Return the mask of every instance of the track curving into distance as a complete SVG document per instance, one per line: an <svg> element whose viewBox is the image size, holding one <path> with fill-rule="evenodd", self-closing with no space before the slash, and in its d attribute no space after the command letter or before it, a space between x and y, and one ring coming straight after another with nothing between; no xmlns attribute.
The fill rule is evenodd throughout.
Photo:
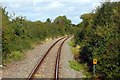
<svg viewBox="0 0 120 80"><path fill-rule="evenodd" d="M34 78L34 76L42 63L43 63L44 60L49 53L52 48L60 41L64 39L65 39L61 44L59 47L57 54L55 65L54 78L56 80L60 79L59 78L59 68L60 56L62 47L64 43L69 37L63 37L61 38L54 43L48 50L43 57L39 59L39 60L29 75L27 79L28 80L33 80Z"/></svg>

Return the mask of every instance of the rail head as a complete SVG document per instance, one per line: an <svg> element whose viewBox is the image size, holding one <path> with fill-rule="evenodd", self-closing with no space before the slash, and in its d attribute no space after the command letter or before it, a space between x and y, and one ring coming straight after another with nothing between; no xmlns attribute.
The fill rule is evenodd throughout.
<svg viewBox="0 0 120 80"><path fill-rule="evenodd" d="M60 59L62 47L64 43L69 37L67 37L61 44L58 50L56 60L54 73L54 80L59 80L59 69Z"/></svg>
<svg viewBox="0 0 120 80"><path fill-rule="evenodd" d="M42 63L51 49L54 48L52 47L56 45L55 44L56 44L61 40L67 37L63 37L59 39L55 42L53 42L55 43L51 45L53 46L50 46L50 47L42 58L40 58L36 65L35 65L33 69L28 76L27 80L32 80L35 74L39 67Z"/></svg>

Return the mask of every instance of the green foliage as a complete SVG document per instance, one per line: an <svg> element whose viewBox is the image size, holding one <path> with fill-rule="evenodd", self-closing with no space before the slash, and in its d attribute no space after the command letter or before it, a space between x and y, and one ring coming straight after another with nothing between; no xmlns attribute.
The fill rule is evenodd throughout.
<svg viewBox="0 0 120 80"><path fill-rule="evenodd" d="M57 16L59 17L55 18L54 23L55 23L62 26L69 27L71 26L71 20L67 19L68 18L64 15L65 16Z"/></svg>
<svg viewBox="0 0 120 80"><path fill-rule="evenodd" d="M46 22L51 23L51 19L49 18L47 18Z"/></svg>
<svg viewBox="0 0 120 80"><path fill-rule="evenodd" d="M73 69L77 71L83 70L83 68L77 61L73 60L71 61L69 61L69 66Z"/></svg>
<svg viewBox="0 0 120 80"><path fill-rule="evenodd" d="M76 47L72 47L71 50L74 55L78 55L80 50L78 50L80 49Z"/></svg>
<svg viewBox="0 0 120 80"><path fill-rule="evenodd" d="M70 40L72 41L68 42L69 45L73 47L75 46L74 40Z"/></svg>
<svg viewBox="0 0 120 80"><path fill-rule="evenodd" d="M69 34L67 35L75 33L74 32L70 32L73 28L75 32L75 29L77 28L74 29L71 25L69 20L64 16L65 19L61 19L61 22L63 22L65 21L64 26L62 23L60 24L56 24L54 21L52 24L50 19L48 18L46 21L46 22L37 21L33 22L28 20L24 17L18 16L14 18L9 16L8 17L8 12L3 8L0 7L0 9L2 12L2 52L3 60L2 58L3 62L4 62L8 60L12 61L13 60L18 60L21 56L22 58L21 54L19 54L23 52L23 50L30 49L33 47L31 45L38 42L42 42L45 41L46 38L52 38L60 36L63 36ZM68 28L65 25L70 26L72 27ZM18 53L19 51L20 53Z"/></svg>
<svg viewBox="0 0 120 80"><path fill-rule="evenodd" d="M119 72L120 74L120 62L119 55L120 57L120 52L119 48L120 48L119 40L119 36L120 20L120 2L106 2L102 4L100 8L99 6L94 13L83 14L81 17L83 20L84 21L80 24L76 26L79 26L81 28L79 32L75 35L75 43L81 46L80 50L80 56L84 63L87 63L88 66L90 71L92 72L92 66L93 68L92 62L93 58L95 58L99 61L98 62L96 69L96 73L107 78L116 78L120 77Z"/></svg>

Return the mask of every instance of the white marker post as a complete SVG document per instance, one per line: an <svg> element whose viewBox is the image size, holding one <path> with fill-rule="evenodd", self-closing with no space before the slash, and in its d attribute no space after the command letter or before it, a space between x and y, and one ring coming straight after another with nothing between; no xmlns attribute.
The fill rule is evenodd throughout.
<svg viewBox="0 0 120 80"><path fill-rule="evenodd" d="M96 65L94 63L93 68L93 76L95 76L95 69Z"/></svg>
<svg viewBox="0 0 120 80"><path fill-rule="evenodd" d="M97 62L97 59L93 59L93 75L95 78L95 74L96 70L95 70Z"/></svg>

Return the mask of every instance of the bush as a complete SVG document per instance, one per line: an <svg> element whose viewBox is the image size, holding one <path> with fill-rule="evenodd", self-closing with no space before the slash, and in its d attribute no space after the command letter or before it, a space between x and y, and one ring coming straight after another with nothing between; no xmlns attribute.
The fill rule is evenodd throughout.
<svg viewBox="0 0 120 80"><path fill-rule="evenodd" d="M0 7L0 9L2 12L2 23L3 21L2 26L2 50L3 56L2 54L3 58L3 62L7 60L7 57L8 59L11 55L13 56L9 59L18 60L20 58L21 54L18 52L22 52L22 51L27 49L31 49L32 47L31 45L35 43L42 43L47 38L52 38L60 36L63 36L67 34L70 34L69 31L72 29L70 28L74 29L73 27L69 27L68 29L68 25L71 26L71 24L69 20L64 16L65 17L60 17L62 20L59 21L65 20L64 21L68 22L65 25L65 23L62 25L56 24L55 22L51 23L51 21L43 22L37 21L33 22L28 20L24 17L20 16L18 16L14 18L13 18L9 16L8 17L8 12L3 8ZM70 33L72 34L74 33ZM11 19L13 20L10 20Z"/></svg>
<svg viewBox="0 0 120 80"><path fill-rule="evenodd" d="M118 41L119 35L119 29L118 31L120 24L120 12L119 14L120 8L120 2L106 2L101 5L102 6L97 8L95 13L93 13L83 14L81 18L83 19L82 25L80 25L81 27L80 31L75 36L75 43L81 46L81 50L80 52L81 58L85 64L86 63L87 63L90 70L92 73L92 61L95 57L98 61L98 63L96 69L96 74L104 76L106 78L116 78L120 77L119 72L120 74L120 62L119 55L120 57L119 43L119 39Z"/></svg>

